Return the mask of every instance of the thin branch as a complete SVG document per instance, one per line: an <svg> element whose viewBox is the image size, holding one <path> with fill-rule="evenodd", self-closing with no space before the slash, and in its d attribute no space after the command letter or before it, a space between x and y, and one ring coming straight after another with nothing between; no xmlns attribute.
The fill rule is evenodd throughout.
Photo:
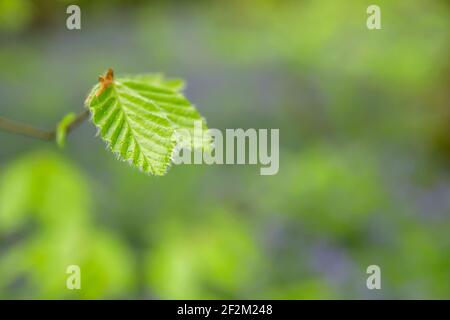
<svg viewBox="0 0 450 320"><path fill-rule="evenodd" d="M17 134L37 139L49 141L54 140L56 136L56 129L49 131L33 127L29 125L17 122L1 117L0 118L0 130L2 130L13 134ZM85 110L77 115L73 120L67 127L67 133L71 132L74 129L80 125L83 121L87 119L89 115L89 111Z"/></svg>
<svg viewBox="0 0 450 320"><path fill-rule="evenodd" d="M82 112L78 114L68 126L67 129L67 134L74 130L76 128L88 118L90 113L88 109L87 109ZM56 131L54 131L55 136L56 135Z"/></svg>
<svg viewBox="0 0 450 320"><path fill-rule="evenodd" d="M43 140L50 140L54 137L52 131L47 131L32 127L31 126L0 117L0 129L9 133L18 134Z"/></svg>

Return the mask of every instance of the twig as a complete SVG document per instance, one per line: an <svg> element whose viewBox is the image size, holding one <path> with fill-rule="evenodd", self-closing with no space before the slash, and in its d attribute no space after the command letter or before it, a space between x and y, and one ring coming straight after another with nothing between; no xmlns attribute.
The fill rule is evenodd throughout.
<svg viewBox="0 0 450 320"><path fill-rule="evenodd" d="M0 130L2 130L10 133L17 134L42 140L50 141L55 139L56 135L56 129L48 131L33 127L29 125L17 122L1 117L0 118ZM83 121L87 119L89 115L89 111L85 110L77 115L73 120L67 127L67 133L71 132L74 129L80 125Z"/></svg>

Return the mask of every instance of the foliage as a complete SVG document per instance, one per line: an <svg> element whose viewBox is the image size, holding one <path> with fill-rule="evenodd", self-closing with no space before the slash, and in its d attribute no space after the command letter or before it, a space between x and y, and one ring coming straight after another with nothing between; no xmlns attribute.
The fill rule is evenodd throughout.
<svg viewBox="0 0 450 320"><path fill-rule="evenodd" d="M105 82L101 82L94 87L88 97L86 103L92 113L92 118L102 137L107 143L109 148L121 159L127 161L147 173L159 175L164 175L170 163L173 152L179 143L194 148L207 149L211 141L207 138L203 139L203 134L197 135L195 129L197 121L200 128L206 130L206 122L191 104L179 91L185 86L181 80L165 80L162 75L145 75L131 76L114 79L111 68L107 75L103 78ZM106 80L112 82L105 84ZM179 139L175 134L179 133Z"/></svg>
<svg viewBox="0 0 450 320"><path fill-rule="evenodd" d="M369 31L365 26L367 4L361 1L236 0L211 2L180 1L176 2L82 1L82 32L65 30L62 17L68 2L0 0L0 97L2 114L46 128L59 121L61 114L76 111L98 66L111 66L137 74L143 70L159 70L188 79L189 87L183 95L198 103L198 110L215 128L280 128L280 172L274 176L260 177L253 166L174 166L163 179L151 178L135 170L127 170L104 150L101 139L92 139L96 126L83 125L63 150L40 151L49 146L17 136L0 134L0 295L5 298L106 298L277 298L422 299L450 297L450 142L448 97L449 3L442 0L424 1L378 1L382 11L382 30ZM82 265L82 291L70 291L65 288L66 266L73 263ZM378 264L382 272L382 290L366 290L367 265ZM181 83L162 78L160 85L181 94Z"/></svg>
<svg viewBox="0 0 450 320"><path fill-rule="evenodd" d="M80 172L65 160L52 153L38 152L19 159L2 173L0 189L0 233L2 257L0 261L0 296L5 297L14 296L32 298L49 297L93 298L106 294L110 296L123 294L129 290L133 265L127 248L111 233L94 226L90 212L90 198L87 181ZM65 271L68 265L79 265L83 272L82 291L64 290L66 276Z"/></svg>
<svg viewBox="0 0 450 320"><path fill-rule="evenodd" d="M246 292L245 284L261 272L261 258L257 252L254 240L250 234L248 226L233 219L230 212L216 212L212 210L207 218L200 224L196 224L180 226L176 222L167 224L162 228L167 231L168 240L160 242L157 248L149 252L146 263L147 280L150 285L161 297L166 298L186 299L199 298L217 299L221 297L233 297L233 292L240 291ZM213 234L211 228L217 229Z"/></svg>

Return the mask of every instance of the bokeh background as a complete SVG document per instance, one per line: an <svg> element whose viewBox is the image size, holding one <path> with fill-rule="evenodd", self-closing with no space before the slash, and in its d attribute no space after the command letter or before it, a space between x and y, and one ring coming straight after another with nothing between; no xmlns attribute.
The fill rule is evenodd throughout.
<svg viewBox="0 0 450 320"><path fill-rule="evenodd" d="M100 1L0 0L0 115L44 128L52 128L66 113L81 111L86 94L108 66L118 73L164 72L167 76L184 78L187 82L186 96L196 104L211 128L280 128L280 172L274 176L259 176L259 166L173 166L165 177L150 177L115 159L98 136L93 125L87 122L70 134L64 151L53 144L0 132L0 298L107 298L170 299L222 298L315 299L450 298L450 191L449 2L443 1L288 0L166 1ZM82 7L82 31L66 30L66 6L76 3ZM366 7L376 2L381 8L382 30L370 31L366 28ZM381 266L382 290L366 289L366 267L372 264ZM67 265L80 265L82 290L66 290Z"/></svg>

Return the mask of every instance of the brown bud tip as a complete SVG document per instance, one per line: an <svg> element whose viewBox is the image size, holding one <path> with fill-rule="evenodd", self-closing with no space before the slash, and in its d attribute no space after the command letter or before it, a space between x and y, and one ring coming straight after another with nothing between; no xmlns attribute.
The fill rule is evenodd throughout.
<svg viewBox="0 0 450 320"><path fill-rule="evenodd" d="M114 80L114 73L112 68L109 68L105 75L101 76L99 76L100 87L96 94L97 98Z"/></svg>
<svg viewBox="0 0 450 320"><path fill-rule="evenodd" d="M113 80L114 76L114 72L112 68L109 68L106 74L106 78L112 80Z"/></svg>

